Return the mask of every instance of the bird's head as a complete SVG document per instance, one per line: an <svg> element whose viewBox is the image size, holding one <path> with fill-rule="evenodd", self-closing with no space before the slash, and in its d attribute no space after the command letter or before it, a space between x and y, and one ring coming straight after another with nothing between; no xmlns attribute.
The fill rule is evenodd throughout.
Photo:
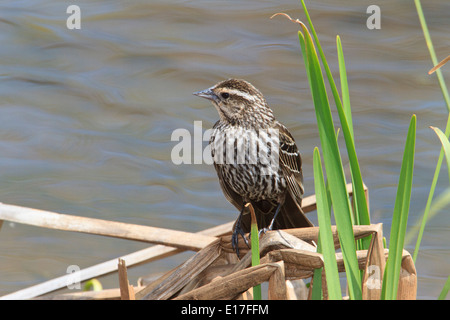
<svg viewBox="0 0 450 320"><path fill-rule="evenodd" d="M194 93L194 95L205 98L212 101L218 112L222 121L228 122L232 124L244 122L249 125L261 123L270 124L274 119L273 112L268 106L264 97L259 90L247 81L238 79L228 79L217 84L207 89Z"/></svg>

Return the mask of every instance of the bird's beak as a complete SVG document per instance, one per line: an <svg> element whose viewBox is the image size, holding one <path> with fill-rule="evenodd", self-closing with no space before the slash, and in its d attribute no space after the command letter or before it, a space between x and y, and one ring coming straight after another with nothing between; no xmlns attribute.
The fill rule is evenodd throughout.
<svg viewBox="0 0 450 320"><path fill-rule="evenodd" d="M214 93L212 87L207 89L193 93L194 95L210 100L214 101L218 98L217 97Z"/></svg>

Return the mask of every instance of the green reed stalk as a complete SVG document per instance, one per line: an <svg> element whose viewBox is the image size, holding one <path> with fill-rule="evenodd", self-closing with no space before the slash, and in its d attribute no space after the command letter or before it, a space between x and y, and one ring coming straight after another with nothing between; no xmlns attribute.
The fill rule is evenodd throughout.
<svg viewBox="0 0 450 320"><path fill-rule="evenodd" d="M328 298L332 300L341 300L342 296L334 245L333 237L331 229L331 205L324 178L321 159L317 146L314 150L314 176L317 211L319 226L319 239L318 252L323 253L324 265L328 294ZM313 284L313 299L320 299L320 296L318 297L314 295L314 288L321 288L321 282L315 282L320 278L316 276L316 271L321 275L321 269L316 269L315 272L316 279L315 277Z"/></svg>
<svg viewBox="0 0 450 320"><path fill-rule="evenodd" d="M446 297L450 289L450 276L449 276L438 298L438 300L445 300Z"/></svg>
<svg viewBox="0 0 450 320"><path fill-rule="evenodd" d="M249 206L250 211L251 215L251 256L252 266L256 266L260 264L260 260L259 239L259 233L258 229L257 222L254 210L251 204L249 203L246 205ZM262 300L261 286L260 284L253 287L253 300Z"/></svg>
<svg viewBox="0 0 450 320"><path fill-rule="evenodd" d="M385 273L383 278L382 295L382 299L393 300L397 298L398 285L400 274L402 258L402 253L403 249L409 210L413 176L415 148L416 132L416 116L413 114L410 124L406 141L397 191L396 199L394 207L393 218L391 228L389 246L389 255L386 264Z"/></svg>
<svg viewBox="0 0 450 320"><path fill-rule="evenodd" d="M439 62L437 58L428 28L422 8L420 0L414 0L416 8L424 35L429 52L434 66L436 66ZM436 72L443 96L446 103L447 109L450 113L450 98L441 70L438 69Z"/></svg>
<svg viewBox="0 0 450 320"><path fill-rule="evenodd" d="M442 148L437 163L426 205L420 226L420 228L413 255L413 261L416 262L420 245L425 227L426 223L429 218L432 203L440 171L444 156L444 151ZM438 60L436 56L431 38L422 8L420 0L415 0L416 8L420 22L431 58L434 65L438 65ZM436 73L439 83L448 111L450 111L450 100L448 91L441 70L437 70ZM449 112L445 132L445 136L448 138L450 134L450 114Z"/></svg>
<svg viewBox="0 0 450 320"><path fill-rule="evenodd" d="M351 299L362 299L361 279L356 259L356 249L352 226L352 211L349 198L345 186L345 177L342 163L336 139L336 135L319 59L312 38L312 34L330 85L338 112L349 159L353 186L355 205L355 224L370 224L367 202L365 197L364 188L355 148L351 111L343 52L340 38L337 36L337 44L341 85L342 102L324 54L303 0L301 0L311 30L311 34L304 24L297 20L303 30L299 34L299 39L315 108L319 133L329 189L326 197L320 174L323 174L318 150L315 150L314 159L316 194L319 194L318 203L319 226L322 235L317 248L324 254L330 255L331 250L326 248L326 239L327 225L324 220L328 211L324 210L330 206L329 201L333 207L337 227L347 276L349 295ZM397 293L399 276L411 195L415 148L416 124L416 116L413 114L406 142L393 217L393 223L391 227L390 252L383 280L382 297L386 299L395 299ZM338 278L329 263L324 264L328 283L328 276ZM314 283L319 277L319 272L314 273ZM366 240L361 247L366 248L370 240ZM333 287L334 292L332 296L336 297L337 287ZM320 298L318 289L315 294L315 298Z"/></svg>
<svg viewBox="0 0 450 320"><path fill-rule="evenodd" d="M351 206L346 187L345 175L339 150L336 139L336 135L323 77L319 62L319 60L311 35L305 25L301 23L302 32L299 32L299 39L307 72L308 78L316 112L317 121L324 160L331 196L331 200L335 215L336 224L339 231L339 236L341 247L343 254L349 288L349 295L351 299L362 299L361 282L356 254L356 249L353 232L351 218Z"/></svg>
<svg viewBox="0 0 450 320"><path fill-rule="evenodd" d="M337 38L337 45L341 82L341 90L343 97L344 105L341 101L335 82L323 51L313 25L305 4L302 0L302 5L307 19L325 70L332 92L338 112L347 149L350 166L353 187L355 207L355 215L356 224L361 224L366 225L370 224L370 220L367 203L365 195L363 182L355 148L354 137L348 88L345 65L343 52L339 35ZM364 248L367 249L371 239L363 239Z"/></svg>
<svg viewBox="0 0 450 320"><path fill-rule="evenodd" d="M447 164L449 179L449 185L450 183L450 144L449 140L446 136L440 129L435 127L431 127L435 132L439 138L441 142L442 146L445 156Z"/></svg>

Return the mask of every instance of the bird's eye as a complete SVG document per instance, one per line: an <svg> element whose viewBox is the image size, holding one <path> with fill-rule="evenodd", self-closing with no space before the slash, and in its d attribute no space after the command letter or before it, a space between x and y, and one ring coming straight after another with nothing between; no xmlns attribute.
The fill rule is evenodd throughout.
<svg viewBox="0 0 450 320"><path fill-rule="evenodd" d="M228 95L230 94L226 92L222 92L221 95L222 98L224 99L228 99L230 95Z"/></svg>

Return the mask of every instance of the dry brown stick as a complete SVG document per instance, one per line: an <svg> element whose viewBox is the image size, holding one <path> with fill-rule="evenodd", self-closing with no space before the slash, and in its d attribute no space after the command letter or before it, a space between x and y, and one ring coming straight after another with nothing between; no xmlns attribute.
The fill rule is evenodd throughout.
<svg viewBox="0 0 450 320"><path fill-rule="evenodd" d="M302 210L306 213L310 212L316 209L316 199L315 195L310 195L312 196L305 197L302 201ZM346 186L347 192L350 196L354 195L353 194L352 185L353 184L349 183ZM364 183L363 188L364 188L367 200L368 200L368 189L366 185Z"/></svg>
<svg viewBox="0 0 450 320"><path fill-rule="evenodd" d="M65 287L70 279L74 277L82 281L117 271L117 259L115 258L81 270L72 274L68 274L25 288L4 296L0 297L0 299L27 299L34 298L39 296ZM120 258L124 259L129 267L138 265L156 260L182 252L184 250L160 245L155 245L123 256ZM201 234L212 236L220 236L229 233L234 222L230 222L219 226L218 226L198 232Z"/></svg>
<svg viewBox="0 0 450 320"><path fill-rule="evenodd" d="M323 267L323 256L319 253L295 249L279 249L270 252L267 256L262 259L262 262L276 261L283 260L285 263L285 276L290 279L297 278L306 278L312 275L313 270L317 268ZM359 250L356 252L359 270L365 268L368 255L368 250ZM342 252L337 252L336 255L337 266L339 272L345 272L345 267L343 259ZM388 249L384 249L383 252L385 259L388 254Z"/></svg>
<svg viewBox="0 0 450 320"><path fill-rule="evenodd" d="M364 269L363 281L362 282L362 294L364 300L379 300L381 296L382 277L383 278L386 260L384 252L383 239L382 224L377 224L375 231L372 236L371 242L369 246L368 255Z"/></svg>
<svg viewBox="0 0 450 320"><path fill-rule="evenodd" d="M290 20L292 22L297 23L301 25L306 27L305 24L298 19L295 19L295 20L288 15L289 14L283 13L277 13L273 14L270 18L271 19L275 17L276 16L283 16Z"/></svg>
<svg viewBox="0 0 450 320"><path fill-rule="evenodd" d="M430 70L428 73L430 75L447 63L449 60L450 62L450 55L449 55L440 62L435 66L431 69Z"/></svg>
<svg viewBox="0 0 450 320"><path fill-rule="evenodd" d="M151 284L147 287L153 289L149 293L146 287L140 291L138 299L142 297L147 300L162 300L171 298L176 293L194 277L200 273L219 257L221 253L220 242L218 239L212 243L189 259L173 272L155 288Z"/></svg>
<svg viewBox="0 0 450 320"><path fill-rule="evenodd" d="M287 300L287 291L286 284L284 263L285 262L281 261L274 263L278 265L278 268L274 271L269 279L268 296L269 300Z"/></svg>
<svg viewBox="0 0 450 320"><path fill-rule="evenodd" d="M415 266L412 258L410 254L405 250L403 250L401 268L397 297L398 300L415 300L417 293L417 274Z"/></svg>
<svg viewBox="0 0 450 320"><path fill-rule="evenodd" d="M33 300L120 300L121 298L120 288L115 288L111 289L106 289L99 291L85 291L55 294L40 296L36 298L33 298ZM134 292L138 292L142 287L134 287Z"/></svg>
<svg viewBox="0 0 450 320"><path fill-rule="evenodd" d="M175 298L177 300L208 300L227 299L231 299L250 288L269 280L273 273L275 271L281 266L276 263L267 263L247 268L218 279L208 284L184 294Z"/></svg>
<svg viewBox="0 0 450 320"><path fill-rule="evenodd" d="M192 233L167 229L123 223L92 218L74 216L36 209L0 203L0 221L4 220L19 223L60 230L88 233L154 243L158 244L169 245L186 249L199 250L215 239L199 235L192 236ZM315 209L316 199L314 194L303 199L302 207L304 212L309 212ZM352 194L352 185L347 183L347 190L350 195ZM152 236L139 235L139 233L152 233ZM185 244L191 240L192 244ZM182 239L175 239L180 236ZM168 243L173 240L175 243Z"/></svg>
<svg viewBox="0 0 450 320"><path fill-rule="evenodd" d="M321 273L322 291L323 300L329 300L328 293L327 281L326 280L325 268L323 268Z"/></svg>
<svg viewBox="0 0 450 320"><path fill-rule="evenodd" d="M52 212L41 210L5 204L0 204L0 220L7 220L13 222L55 229L80 232L140 241L166 245L188 250L199 251L217 238L208 236L186 232L148 226L129 224L121 222L109 221L99 219L60 214Z"/></svg>
<svg viewBox="0 0 450 320"><path fill-rule="evenodd" d="M0 221L4 220L41 227L60 230L87 233L153 243L170 246L186 250L192 250L197 251L203 248L215 239L204 235L168 229L151 227L99 219L75 216L63 214L42 210L0 203ZM304 199L304 204L303 208L306 213L315 209L315 196L313 195Z"/></svg>
<svg viewBox="0 0 450 320"><path fill-rule="evenodd" d="M309 242L317 242L319 231L319 227L307 227L305 228L283 229L282 231L294 236L304 241ZM369 236L374 233L377 229L377 223L372 225L361 225L353 226L353 230L354 234L356 240ZM231 245L231 235L227 235L222 237L222 245L225 251L229 252L232 250ZM248 249L241 236L238 242L239 249L243 254L247 253ZM332 231L335 244L336 247L339 247L339 242L337 230L336 226L332 226Z"/></svg>
<svg viewBox="0 0 450 320"><path fill-rule="evenodd" d="M224 260L218 261L222 259L219 257L214 263L204 270L199 274L195 277L178 292L177 295L181 295L202 286L211 282L216 278L225 276L231 274L230 270L233 268L233 264L221 264L226 262Z"/></svg>
<svg viewBox="0 0 450 320"><path fill-rule="evenodd" d="M315 252L316 248L298 238L291 235L283 230L273 230L275 231L270 231L263 235L260 241L260 256L263 257L268 251L272 250L289 248L294 249L300 249ZM234 266L232 272L237 272L235 271L241 270L251 265L251 251L247 249L247 252L243 258ZM276 260L270 260L270 262L281 260L280 258ZM220 239L228 238L228 236L225 236ZM223 244L223 241L220 243Z"/></svg>
<svg viewBox="0 0 450 320"><path fill-rule="evenodd" d="M127 270L125 262L123 259L118 259L118 268L119 284L121 300L135 300L135 295L133 286L129 284L127 273Z"/></svg>
<svg viewBox="0 0 450 320"><path fill-rule="evenodd" d="M300 268L304 270L312 270L323 267L323 258L322 254L315 252L303 250L295 249L280 249L269 252L268 257L268 261L277 261L282 260L286 263L289 263L297 265Z"/></svg>
<svg viewBox="0 0 450 320"><path fill-rule="evenodd" d="M94 234L166 245L188 250L198 251L216 239L204 235L168 229L137 225L99 219L75 216L36 209L0 203L0 220L7 220L13 222L54 229L61 230ZM313 195L303 199L303 209L306 213L315 209L315 196ZM351 195L351 184L347 184L347 190Z"/></svg>

